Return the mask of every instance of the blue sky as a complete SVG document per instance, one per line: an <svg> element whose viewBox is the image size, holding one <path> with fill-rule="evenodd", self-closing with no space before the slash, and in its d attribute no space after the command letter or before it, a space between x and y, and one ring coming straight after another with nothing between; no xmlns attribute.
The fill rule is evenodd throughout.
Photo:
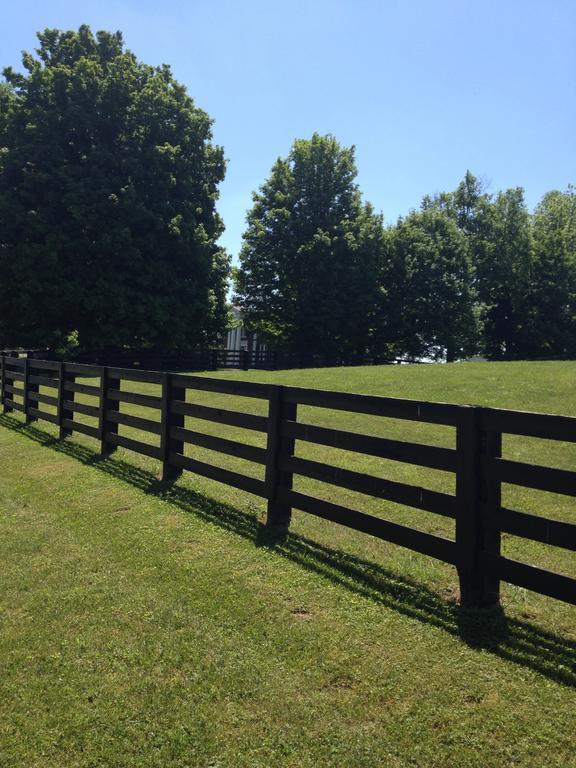
<svg viewBox="0 0 576 768"><path fill-rule="evenodd" d="M188 2L137 0L54 0L42 4L34 0L4 3L1 12L0 65L19 65L21 49L33 50L36 31L45 27L74 28L85 22L95 29L122 30L128 47L149 64L170 63L176 78L185 84L195 101L214 118L214 139L224 146L229 165L219 204L227 229L222 241L236 257L252 192L265 180L276 157L287 154L294 138L308 137L315 131L334 134L344 145L356 144L359 183L364 194L390 223L416 205L424 194L454 188L468 168L487 182L491 191L512 186L524 186L529 207L533 207L544 192L576 181L576 0L286 0L280 3L269 0L192 0Z"/></svg>

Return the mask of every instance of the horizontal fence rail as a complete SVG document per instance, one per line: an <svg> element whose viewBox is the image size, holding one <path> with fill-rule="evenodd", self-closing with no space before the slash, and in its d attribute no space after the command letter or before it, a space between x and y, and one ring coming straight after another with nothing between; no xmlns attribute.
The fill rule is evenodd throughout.
<svg viewBox="0 0 576 768"><path fill-rule="evenodd" d="M576 548L576 525L502 507L501 493L503 483L576 497L576 472L502 458L502 435L516 435L576 443L576 418L571 417L316 390L146 370L45 360L0 352L0 395L4 413L21 412L28 423L41 419L58 426L61 439L77 431L99 441L101 454L110 455L118 446L158 460L162 464L161 479L173 481L185 470L259 496L267 501L267 525L284 530L289 526L292 508L360 531L454 565L459 575L461 600L465 606L487 606L497 604L502 580L576 605L576 579L502 556L500 536L504 533L574 552ZM456 448L446 448L311 425L298 418L302 406L440 425L454 429ZM444 493L296 456L298 447L307 443L443 471L454 479L455 494ZM455 520L454 540L426 532L295 490L294 479L302 477ZM252 398L265 403L266 416L186 401L189 390ZM264 469L264 480L185 455L186 444L242 459ZM185 418L237 427L266 435L265 448L187 428ZM156 386L156 395L132 391L128 387L137 382ZM123 404L145 407L146 415L133 415L122 410ZM142 434L141 440L119 433L119 427L132 427ZM79 394L91 402L77 401Z"/></svg>
<svg viewBox="0 0 576 768"><path fill-rule="evenodd" d="M213 371L221 369L233 369L246 370L250 369L265 370L298 369L327 367L383 365L404 362L398 358L365 354L324 354L305 352L288 352L272 349L255 350L207 348L187 351L122 350L116 349L93 350L74 354L74 360L81 364L95 364L125 369L130 368L163 371ZM35 359L62 359L59 354L50 350L22 350L4 350L8 356Z"/></svg>

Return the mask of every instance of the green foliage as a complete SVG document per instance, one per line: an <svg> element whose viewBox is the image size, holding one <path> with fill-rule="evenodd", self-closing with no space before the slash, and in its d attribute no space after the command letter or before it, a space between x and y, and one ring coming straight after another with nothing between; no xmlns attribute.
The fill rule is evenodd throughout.
<svg viewBox="0 0 576 768"><path fill-rule="evenodd" d="M423 210L436 210L453 220L465 237L472 268L473 287L477 297L476 311L481 321L481 350L491 359L507 359L571 355L576 354L576 210L574 190L547 193L532 217L527 210L522 188L508 189L493 196L486 194L482 184L468 171L465 178L455 191L423 199Z"/></svg>
<svg viewBox="0 0 576 768"><path fill-rule="evenodd" d="M436 358L445 358L449 361L466 356L475 350L478 330L474 309L474 297L466 239L453 221L440 210L425 209L420 212L413 212L390 230L384 279L383 325L382 338L397 341L397 351L415 358L426 356Z"/></svg>
<svg viewBox="0 0 576 768"><path fill-rule="evenodd" d="M54 349L57 355L66 360L73 359L75 354L79 351L80 344L78 331L73 331L65 337L54 343Z"/></svg>
<svg viewBox="0 0 576 768"><path fill-rule="evenodd" d="M548 194L532 218L525 205L523 190L515 187L491 196L469 170L456 190L424 198L419 212L414 212L386 230L369 205L362 205L357 185L353 150L340 147L334 138L315 135L310 141L296 141L288 158L277 161L268 180L255 195L235 280L238 301L248 325L275 346L330 352L362 352L368 349L387 355L454 360L481 352L491 359L511 359L576 354L576 210L574 189Z"/></svg>
<svg viewBox="0 0 576 768"><path fill-rule="evenodd" d="M268 179L253 197L254 205L249 214L236 280L236 300L244 312L246 323L275 345L290 349L306 348L315 352L364 352L369 343L378 305L380 257L384 239L381 219L368 204L363 204L355 179L354 148L342 148L334 137L315 134L310 140L296 140L287 158L277 160Z"/></svg>
<svg viewBox="0 0 576 768"><path fill-rule="evenodd" d="M546 194L536 209L533 219L533 228L535 257L534 274L534 338L536 349L542 356L555 355L576 355L576 190L571 185L565 192L553 191Z"/></svg>
<svg viewBox="0 0 576 768"><path fill-rule="evenodd" d="M523 189L517 188L498 193L490 209L491 238L485 251L486 257L476 263L479 293L485 312L484 332L486 353L491 359L524 357L531 352L531 295L533 280L533 257L530 218L524 202Z"/></svg>
<svg viewBox="0 0 576 768"><path fill-rule="evenodd" d="M211 121L174 79L168 66L150 67L125 50L121 33L96 33L84 25L77 31L44 30L35 54L23 53L23 72L5 69L0 95L0 345L68 347L70 337L81 347L138 346L182 348L213 343L231 322L226 297L231 262L217 242L224 228L214 206L226 167L222 149L212 144ZM288 156L277 160L268 179L254 195L234 283L246 325L275 347L329 353L362 353L455 359L479 352L493 359L576 355L576 191L549 192L530 217L520 187L490 195L470 170L455 190L424 198L420 209L385 230L382 219L360 196L353 148L342 147L333 136L313 135L311 139L295 141Z"/></svg>
<svg viewBox="0 0 576 768"><path fill-rule="evenodd" d="M152 67L139 62L123 45L121 33L93 32L84 25L77 32L48 29L38 35L40 44L35 55L23 54L24 74L3 70L7 85L0 90L0 273L0 336L3 343L46 344L77 329L82 346L123 345L167 345L175 348L213 340L226 322L225 292L229 265L227 255L216 245L223 228L214 206L225 169L222 149L211 144L211 121L173 78L168 66Z"/></svg>

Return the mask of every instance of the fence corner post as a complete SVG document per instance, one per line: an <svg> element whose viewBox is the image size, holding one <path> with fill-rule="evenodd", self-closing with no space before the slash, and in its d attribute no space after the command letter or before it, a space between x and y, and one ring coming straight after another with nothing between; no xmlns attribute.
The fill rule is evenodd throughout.
<svg viewBox="0 0 576 768"><path fill-rule="evenodd" d="M3 350L0 354L0 405L4 406L5 392L6 353Z"/></svg>
<svg viewBox="0 0 576 768"><path fill-rule="evenodd" d="M64 425L64 420L73 420L73 411L66 407L66 401L73 402L75 396L73 391L66 391L66 383L75 384L75 374L67 372L66 363L62 362L59 365L58 393L57 396L58 403L57 410L57 415L59 430L59 438L64 439L72 434L72 430Z"/></svg>
<svg viewBox="0 0 576 768"><path fill-rule="evenodd" d="M293 473L284 467L284 462L294 454L295 439L283 434L283 424L288 421L297 421L297 404L285 400L286 387L279 385L272 387L269 402L265 481L268 495L266 527L282 531L287 531L291 521L292 506L283 498L284 492L291 492L293 481Z"/></svg>
<svg viewBox="0 0 576 768"><path fill-rule="evenodd" d="M10 352L8 355L4 355L2 373L2 378L3 410L2 408L4 414L12 413L14 409L8 405L7 400L12 400L13 394L11 397L7 397L6 390L7 382L6 384L6 379L10 379L7 369L8 361L10 357ZM12 384L14 383L12 380Z"/></svg>
<svg viewBox="0 0 576 768"><path fill-rule="evenodd" d="M162 391L161 420L161 433L160 446L162 461L162 468L159 478L161 482L173 482L181 476L183 470L171 463L170 453L184 454L184 442L172 437L172 428L184 428L185 416L174 412L173 405L175 400L185 401L186 392L185 388L175 387L173 383L173 374L163 372L161 382Z"/></svg>
<svg viewBox="0 0 576 768"><path fill-rule="evenodd" d="M99 430L100 436L100 454L105 457L109 456L117 450L117 445L111 443L107 436L118 433L118 423L114 421L109 420L109 414L111 410L119 410L119 403L110 399L108 395L110 389L120 389L120 379L111 379L108 367L104 366L101 371L100 396Z"/></svg>
<svg viewBox="0 0 576 768"><path fill-rule="evenodd" d="M499 584L495 588L482 556L489 547L489 528L486 511L482 455L484 434L479 427L479 418L480 408L469 406L461 406L458 411L457 436L456 446L458 458L458 465L456 481L456 561L460 585L460 601L463 608L486 608L496 606L499 601Z"/></svg>
<svg viewBox="0 0 576 768"><path fill-rule="evenodd" d="M30 383L30 358L26 357L24 360L24 367L23 371L24 379L24 383L23 402L24 406L25 422L27 425L37 421L37 417L33 416L30 412L30 407L38 407L38 404L30 398L30 392L38 392L39 388L38 385L34 385ZM30 405L31 401L34 405Z"/></svg>

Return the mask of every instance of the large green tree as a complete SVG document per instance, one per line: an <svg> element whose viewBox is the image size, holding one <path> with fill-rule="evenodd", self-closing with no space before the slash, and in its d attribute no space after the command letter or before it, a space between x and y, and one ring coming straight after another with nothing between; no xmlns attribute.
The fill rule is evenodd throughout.
<svg viewBox="0 0 576 768"><path fill-rule="evenodd" d="M478 293L482 303L484 326L484 351L490 359L524 358L531 355L532 349L533 305L533 255L530 217L524 201L524 193L521 187L498 192L490 208L490 237L482 259L475 262Z"/></svg>
<svg viewBox="0 0 576 768"><path fill-rule="evenodd" d="M371 342L379 299L379 274L384 233L381 218L363 201L355 181L356 171L353 148L342 147L334 137L314 134L311 140L296 140L288 157L276 160L269 178L253 196L254 204L248 214L236 283L236 301L243 311L247 325L278 346L289 349L304 349L315 352L364 352Z"/></svg>
<svg viewBox="0 0 576 768"><path fill-rule="evenodd" d="M441 210L426 209L410 214L388 230L386 254L383 273L383 320L381 328L381 338L394 345L394 352L416 358L424 357L441 358L451 361L473 354L477 345L478 325L475 310L475 295L472 285L470 261L466 240L454 221Z"/></svg>
<svg viewBox="0 0 576 768"><path fill-rule="evenodd" d="M533 232L535 259L533 300L535 317L533 327L534 353L539 356L576 356L576 189L570 186L565 192L551 191L545 195L535 210L533 218Z"/></svg>
<svg viewBox="0 0 576 768"><path fill-rule="evenodd" d="M224 328L228 257L216 243L224 227L214 208L225 169L222 148L211 144L211 121L174 79L168 66L154 67L143 64L124 48L121 33L93 32L84 25L77 32L48 29L40 34L37 55L23 54L24 73L4 69L5 85L0 94L0 342L45 345L75 330L84 346L121 345L166 345L175 348L211 341Z"/></svg>
<svg viewBox="0 0 576 768"><path fill-rule="evenodd" d="M482 182L468 170L463 180L453 192L442 193L433 198L425 197L422 209L440 211L453 220L465 238L471 266L471 275L481 326L480 349L492 360L530 355L533 323L532 291L534 276L530 218L521 188L509 189L494 196L487 193Z"/></svg>

